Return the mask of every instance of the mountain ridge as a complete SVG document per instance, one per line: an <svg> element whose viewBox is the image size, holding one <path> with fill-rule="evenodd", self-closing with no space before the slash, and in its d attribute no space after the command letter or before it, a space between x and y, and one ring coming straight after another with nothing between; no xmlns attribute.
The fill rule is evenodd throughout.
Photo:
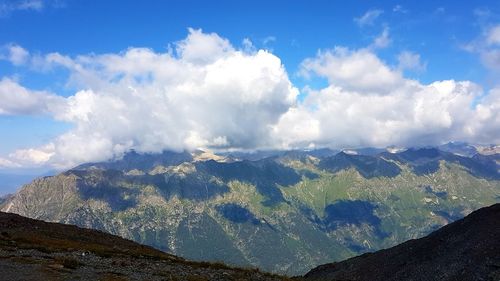
<svg viewBox="0 0 500 281"><path fill-rule="evenodd" d="M185 152L147 155L142 159L140 154L134 153L131 162L120 160L83 165L52 177L40 178L25 186L0 206L1 210L17 213L29 217L102 230L193 260L223 261L238 266L255 266L267 271L296 275L322 263L341 260L366 252L389 247L409 239L420 237L481 207L500 202L500 182L496 179L498 172L484 167L498 167L495 156L466 157L427 148L393 153L384 152L374 155L349 154L344 152L333 153L329 150L315 151L292 151L255 160L244 159L227 161L230 157L189 157ZM414 167L429 167L416 174ZM485 177L483 171L488 171L491 176ZM417 154L413 158L406 154Z"/></svg>

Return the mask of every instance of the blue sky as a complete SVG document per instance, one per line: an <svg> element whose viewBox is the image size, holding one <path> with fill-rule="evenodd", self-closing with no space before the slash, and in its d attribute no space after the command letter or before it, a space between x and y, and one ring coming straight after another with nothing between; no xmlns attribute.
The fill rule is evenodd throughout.
<svg viewBox="0 0 500 281"><path fill-rule="evenodd" d="M336 1L131 1L68 1L46 2L41 10L18 10L2 16L0 29L1 41L5 43L14 42L30 50L44 53L56 51L71 55L94 53L117 52L132 46L140 47L144 46L162 51L169 43L185 38L187 27L200 28L207 32L214 32L236 44L249 37L256 45L272 49L283 61L287 68L293 71L304 58L313 55L319 49L330 48L336 45L359 47L367 45L381 32L384 25L388 26L394 39L393 46L381 54L384 59L391 61L399 50L410 49L418 52L431 63L422 79L446 78L483 80L484 75L477 59L461 50L460 46L477 37L481 30L481 20L474 12L479 10L490 11L489 22L498 21L500 5L497 1L429 1L379 1L372 3L361 1L342 2ZM353 20L370 10L383 10L382 14L371 24L361 29ZM8 73L9 69L2 65L2 71ZM393 12L398 5L402 11Z"/></svg>
<svg viewBox="0 0 500 281"><path fill-rule="evenodd" d="M65 98L70 97L80 90L91 89L97 92L97 86L90 83L77 84L68 82L75 71L66 67L52 67L42 70L33 58L55 53L77 60L79 56L97 56L103 54L122 54L131 47L144 47L160 54L176 48L178 42L186 39L189 33L188 28L199 29L206 34L214 34L228 41L236 49L244 48L243 40L250 40L255 50L264 49L281 60L290 82L299 92L299 98L286 106L295 107L294 103L305 103L310 109L314 94L307 89L319 90L338 85L347 91L363 91L357 88L348 88L349 83L330 71L321 72L318 51L326 52L340 46L351 51L350 57L364 48L386 67L402 74L406 80L415 80L424 86L442 80L469 81L481 87L481 91L469 105L473 108L479 96L486 96L500 84L497 68L484 60L486 49L496 55L496 43L485 43L500 21L500 1L249 1L138 1L10 0L0 2L0 44L4 59L0 60L0 77L5 78L30 91L43 91ZM0 115L0 156L7 160L17 150L41 147L74 128L85 125L51 114L41 113L11 112ZM342 140L322 132L312 132L316 137L304 137L304 141L294 147L311 145L315 140L317 144L353 145L386 145L389 140L402 145L409 143L410 136L403 139L381 138ZM453 137L448 131L459 126L465 127L457 117L440 132L440 138L420 133L415 136L418 140L433 142L443 141ZM211 140L228 140L237 147L249 148L252 141L245 139L238 143L240 135L222 134L216 128L217 134L210 135ZM13 63L6 52L10 46L18 46L30 54L30 62ZM398 68L403 52L410 54L410 66ZM464 140L474 140L480 129L472 128L474 136L457 135ZM141 142L130 136L131 148ZM303 67L306 59L316 60L308 67ZM270 140L255 147L272 146ZM413 134L413 123L404 131ZM386 40L376 47L377 38ZM342 57L341 53L332 51L333 56ZM328 123L316 118L310 122ZM380 117L368 116L368 120ZM313 75L303 75L304 71ZM162 148L172 148L167 144Z"/></svg>

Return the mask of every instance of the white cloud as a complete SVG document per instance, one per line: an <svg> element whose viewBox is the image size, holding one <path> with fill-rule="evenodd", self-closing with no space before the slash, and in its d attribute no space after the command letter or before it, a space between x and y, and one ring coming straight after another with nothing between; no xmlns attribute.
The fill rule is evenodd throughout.
<svg viewBox="0 0 500 281"><path fill-rule="evenodd" d="M262 43L265 47L266 46L271 43L276 42L276 40L277 40L275 36L268 36L263 39L262 38Z"/></svg>
<svg viewBox="0 0 500 281"><path fill-rule="evenodd" d="M43 9L44 5L44 4L42 0L22 0L24 1L19 1L17 7L20 10L39 10Z"/></svg>
<svg viewBox="0 0 500 281"><path fill-rule="evenodd" d="M276 138L281 138L283 147L304 147L305 145L341 147L371 146L439 144L450 140L500 142L500 123L498 119L498 92L490 93L487 99L478 100L482 93L481 87L467 81L438 81L426 85L403 77L399 71L388 66L367 49L351 50L336 48L329 51L319 53L315 58L308 59L303 63L308 74L328 78L330 85L322 89L309 91L303 102L292 108L281 118L279 124L274 127ZM478 101L477 107L472 105Z"/></svg>
<svg viewBox="0 0 500 281"><path fill-rule="evenodd" d="M44 2L41 0L9 0L7 1L1 1L0 4L0 17L4 17L9 15L13 12L18 11L28 10L41 11L44 7Z"/></svg>
<svg viewBox="0 0 500 281"><path fill-rule="evenodd" d="M304 101L297 101L298 90L292 85L279 58L266 50L257 50L247 41L240 49L214 33L209 34L190 29L187 38L176 43L170 51L158 52L145 48L130 48L117 54L83 55L71 57L56 53L40 56L31 62L45 68L62 67L70 71L69 83L80 90L68 98L57 97L49 93L28 90L7 77L0 81L0 98L11 98L0 105L3 114L50 114L56 119L73 124L73 128L41 147L19 150L0 160L0 165L50 165L60 168L66 168L84 162L99 161L118 156L131 149L141 152L157 152L167 149L177 151L202 147L221 149L299 148L328 146L337 147L434 144L452 140L479 142L500 142L500 89L493 90L484 96L480 87L468 81L441 81L425 84L403 77L402 69L422 67L419 56L413 53L401 54L399 66L390 66L382 60L369 48L355 50L339 47L319 52L316 56L302 61L301 75L328 79L328 86L321 89L304 88Z"/></svg>
<svg viewBox="0 0 500 281"><path fill-rule="evenodd" d="M500 24L491 28L488 32L486 37L486 41L488 45L500 45Z"/></svg>
<svg viewBox="0 0 500 281"><path fill-rule="evenodd" d="M54 154L53 149L53 144L49 144L37 149L31 148L27 149L23 149L17 150L9 155L9 159L15 159L16 163L27 164L33 164L37 165L46 163L52 156Z"/></svg>
<svg viewBox="0 0 500 281"><path fill-rule="evenodd" d="M206 34L199 30L190 28L188 38L177 43L176 47L176 51L184 61L194 63L203 64L210 63L222 58L234 50L228 40L220 37L214 33Z"/></svg>
<svg viewBox="0 0 500 281"><path fill-rule="evenodd" d="M492 143L497 144L499 143L500 119L500 88L494 88L481 100L477 107L473 120L469 123L474 124L467 127L467 130L469 130L469 134L474 137L475 140L479 140L483 143L488 144Z"/></svg>
<svg viewBox="0 0 500 281"><path fill-rule="evenodd" d="M47 163L54 154L54 143L50 143L37 148L19 149L9 154L7 158L0 157L0 168L7 168L5 169L14 168L24 168L29 167L33 168L47 165Z"/></svg>
<svg viewBox="0 0 500 281"><path fill-rule="evenodd" d="M403 14L408 13L408 10L406 9L401 5L398 4L393 7L393 12L396 13L401 13Z"/></svg>
<svg viewBox="0 0 500 281"><path fill-rule="evenodd" d="M378 37L376 37L372 45L372 47L377 48L385 48L389 46L392 40L391 39L389 33L389 28L387 27L385 27L382 32Z"/></svg>
<svg viewBox="0 0 500 281"><path fill-rule="evenodd" d="M500 24L496 24L498 25L493 26L487 30L485 34L482 42L480 42L478 47L476 47L475 51L479 52L482 63L488 68L492 70L500 72Z"/></svg>
<svg viewBox="0 0 500 281"><path fill-rule="evenodd" d="M2 59L10 61L13 65L18 66L25 64L28 60L30 56L29 52L20 46L15 44L7 44L1 48L0 59Z"/></svg>
<svg viewBox="0 0 500 281"><path fill-rule="evenodd" d="M242 47L244 52L249 53L255 53L256 51L256 49L252 41L248 38L244 38L242 42Z"/></svg>
<svg viewBox="0 0 500 281"><path fill-rule="evenodd" d="M5 77L0 80L0 115L21 115L50 114L59 110L64 106L64 98L55 95L44 91L32 91L23 87L13 80Z"/></svg>
<svg viewBox="0 0 500 281"><path fill-rule="evenodd" d="M387 93L396 87L399 87L403 80L401 73L394 71L380 60L374 53L367 49L362 49L357 51L353 51L342 47L335 47L334 49L320 52L315 58L310 58L303 61L301 73L306 76L314 74L327 78L330 83L344 88L348 90L358 90L367 93L378 93L382 94Z"/></svg>
<svg viewBox="0 0 500 281"><path fill-rule="evenodd" d="M279 58L264 50L249 52L236 49L225 39L215 34L208 34L190 28L187 38L176 43L175 52L158 53L146 48L131 48L119 54L111 54L80 56L72 58L55 53L44 56L44 65L66 67L71 71L70 83L82 90L64 100L65 106L55 111L51 111L56 119L74 124L74 129L55 139L51 150L43 149L43 156L50 155L48 163L65 167L88 161L104 160L132 149L142 152L158 152L165 149L178 150L201 147L250 149L273 146L271 126L296 102L297 89L293 87ZM22 90L30 101L36 96L17 85L18 91Z"/></svg>
<svg viewBox="0 0 500 281"><path fill-rule="evenodd" d="M4 158L0 157L0 168L5 168L9 169L12 168L17 168L21 167L21 165L17 163L16 163L11 160Z"/></svg>
<svg viewBox="0 0 500 281"><path fill-rule="evenodd" d="M483 65L492 70L496 71L500 71L500 49L491 49L487 50L484 50L480 52L480 58L483 64Z"/></svg>
<svg viewBox="0 0 500 281"><path fill-rule="evenodd" d="M425 71L427 66L427 63L421 61L421 58L419 54L408 51L401 51L403 52L399 53L397 58L398 60L398 69L403 70L410 70L420 72Z"/></svg>
<svg viewBox="0 0 500 281"><path fill-rule="evenodd" d="M487 68L495 72L500 72L500 24L497 24L485 29L480 37L464 46L465 50L470 52L477 53L483 65Z"/></svg>
<svg viewBox="0 0 500 281"><path fill-rule="evenodd" d="M361 16L357 18L354 18L354 20L358 25L362 27L368 25L373 25L375 21L379 16L383 14L383 10L377 9L371 9L373 10L368 10L366 13Z"/></svg>

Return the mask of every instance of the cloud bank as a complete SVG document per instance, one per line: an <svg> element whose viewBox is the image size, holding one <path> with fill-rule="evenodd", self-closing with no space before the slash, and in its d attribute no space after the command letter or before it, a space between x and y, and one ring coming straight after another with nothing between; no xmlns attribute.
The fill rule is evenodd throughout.
<svg viewBox="0 0 500 281"><path fill-rule="evenodd" d="M17 154L23 155L23 162L33 155L33 162L40 163L41 155L46 156L48 162L54 165L65 167L83 162L103 160L120 154L132 148L140 152L159 152L165 149L174 150L192 149L200 147L247 149L273 147L272 126L295 102L298 91L291 83L279 58L269 52L262 50L251 53L236 49L226 40L215 34L207 34L191 28L187 38L175 44L175 49L161 54L145 48L131 48L119 54L88 55L72 58L56 53L46 55L43 59L43 68L63 67L70 71L69 83L82 90L64 100L64 105L60 106L60 100L48 93L32 92L10 80L2 80L0 84L0 97L8 97L8 102L0 108L0 114L41 113L49 112L56 119L74 124L74 129L59 137L46 147L37 150L45 154L37 153L33 150L11 155L11 161L18 159Z"/></svg>
<svg viewBox="0 0 500 281"><path fill-rule="evenodd" d="M479 86L469 81L441 81L425 84L403 77L403 69L421 67L420 58L412 53L402 54L399 66L390 66L380 59L371 48L353 50L341 47L320 51L316 56L303 60L300 73L304 77L317 77L328 80L328 86L321 89L303 88L304 99L298 99L299 91L292 83L280 59L269 51L250 49L246 43L241 49L214 33L204 33L200 30L190 29L185 39L175 43L164 53L145 48L131 48L116 54L83 55L74 57L53 53L32 57L27 51L21 60L8 60L21 62L46 70L57 68L69 70L68 84L79 90L73 95L66 98L52 93L27 89L9 77L0 79L0 98L7 101L0 104L0 115L50 115L55 119L73 124L73 128L42 147L22 149L0 159L0 166L50 165L57 168L67 168L83 162L99 161L119 156L131 149L141 152L154 152L200 148L223 149L280 149L330 146L339 147L433 144L454 140L491 143L500 141L500 88L485 94Z"/></svg>
<svg viewBox="0 0 500 281"><path fill-rule="evenodd" d="M389 67L370 51L365 49L353 51L343 48L320 52L316 57L305 60L302 66L304 75L316 75L327 78L330 85L324 89L309 90L305 100L283 116L276 128L276 135L285 138L285 146L293 147L298 143L302 145L312 144L316 146L351 147L401 145L405 146L438 144L451 140L465 140L473 142L498 142L500 134L491 132L500 128L498 110L498 92L492 92L486 99L480 100L482 92L480 87L469 81L437 81L427 85L405 78L398 69ZM487 127L490 133L484 134ZM479 104L474 107L474 101Z"/></svg>

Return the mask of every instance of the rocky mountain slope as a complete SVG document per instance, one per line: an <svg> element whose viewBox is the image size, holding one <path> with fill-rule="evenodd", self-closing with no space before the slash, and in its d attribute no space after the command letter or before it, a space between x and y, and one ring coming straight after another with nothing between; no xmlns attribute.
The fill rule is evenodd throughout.
<svg viewBox="0 0 500 281"><path fill-rule="evenodd" d="M407 240L421 237L482 207L500 202L500 178L497 154L464 156L432 148L402 150L394 149L392 153L372 149L338 152L328 150L275 152L250 154L238 153L215 155L206 152L147 154L129 153L122 159L101 163L88 163L52 177L40 178L25 186L1 205L1 210L33 218L76 225L100 230L127 238L188 259L208 261L222 261L231 265L259 267L264 270L292 275L299 275L320 264L342 260L369 251L390 247Z"/></svg>
<svg viewBox="0 0 500 281"><path fill-rule="evenodd" d="M417 281L435 280L448 281L458 280L463 281L488 280L493 281L500 280L500 203L471 213L465 218L452 223L423 238L408 241L392 248L362 255L341 262L319 266L305 275L305 280L318 281L338 281L342 280L361 281L390 281L394 280Z"/></svg>
<svg viewBox="0 0 500 281"><path fill-rule="evenodd" d="M23 217L18 215L0 212L0 275L2 280L143 280L189 280L193 281L214 280L287 280L287 278L259 272L258 270L231 268L219 263L201 263L188 261L165 253L148 246L141 245L125 239L98 231L54 223L48 223Z"/></svg>

